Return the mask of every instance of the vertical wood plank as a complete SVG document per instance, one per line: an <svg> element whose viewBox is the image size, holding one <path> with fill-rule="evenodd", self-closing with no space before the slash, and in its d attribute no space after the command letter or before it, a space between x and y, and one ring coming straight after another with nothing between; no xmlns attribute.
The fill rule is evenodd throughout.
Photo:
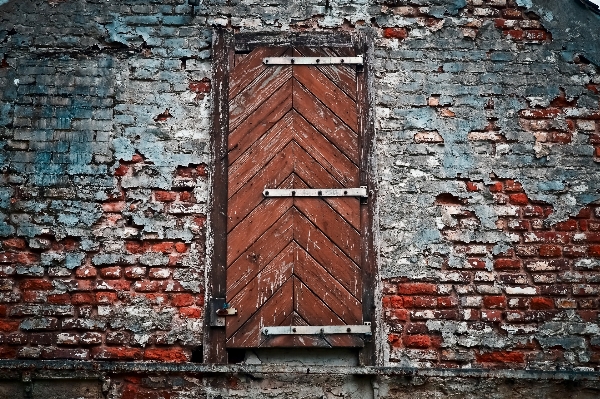
<svg viewBox="0 0 600 399"><path fill-rule="evenodd" d="M363 309L363 321L370 321L374 332L376 327L375 306L376 268L376 254L374 246L374 210L376 198L375 180L373 175L374 171L373 145L374 137L374 125L372 101L370 83L372 56L370 43L374 43L372 31L362 30L354 37L356 54L363 54L363 71L357 73L357 94L360 161L360 186L367 186L369 197L361 202L361 235L362 239L361 262L363 285L362 305ZM371 339L365 342L365 346L361 351L359 358L361 365L374 366L376 362L375 333Z"/></svg>
<svg viewBox="0 0 600 399"><path fill-rule="evenodd" d="M213 250L210 275L207 285L207 297L225 297L226 291L226 266L227 244L226 240L227 224L227 142L229 128L228 97L229 70L234 54L233 33L218 27L213 33L212 53L213 83L213 133L211 143L213 159L212 187L210 221L209 225L213 236ZM205 310L204 339L204 363L227 363L227 353L225 347L225 328L210 327L207 312ZM210 302L206 301L207 311Z"/></svg>

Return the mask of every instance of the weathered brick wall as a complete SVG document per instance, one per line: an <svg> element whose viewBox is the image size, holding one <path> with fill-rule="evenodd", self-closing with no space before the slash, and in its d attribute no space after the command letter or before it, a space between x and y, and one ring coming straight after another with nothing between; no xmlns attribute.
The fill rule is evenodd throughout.
<svg viewBox="0 0 600 399"><path fill-rule="evenodd" d="M0 120L2 179L0 194L0 358L9 359L154 360L184 362L202 345L206 260L211 254L212 237L205 224L210 193L211 80L210 51L212 25L229 26L238 31L316 31L369 29L374 32L373 104L376 119L377 241L382 292L378 301L380 361L388 366L522 368L597 370L600 366L599 279L599 207L600 112L598 58L580 34L578 19L562 19L551 2L511 0L459 0L270 2L268 6L250 1L203 1L193 15L185 0L139 1L12 1L0 4Z"/></svg>

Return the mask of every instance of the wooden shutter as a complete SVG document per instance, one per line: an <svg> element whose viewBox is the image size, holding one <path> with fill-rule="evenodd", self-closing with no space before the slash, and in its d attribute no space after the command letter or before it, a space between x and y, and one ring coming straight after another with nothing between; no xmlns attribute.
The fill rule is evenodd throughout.
<svg viewBox="0 0 600 399"><path fill-rule="evenodd" d="M365 237L364 219L361 215L361 200L356 197L263 197L264 188L333 188L338 189L359 187L365 175L360 142L360 112L363 108L357 88L357 67L352 65L264 65L264 57L295 56L355 56L355 50L349 46L340 48L292 46L256 47L249 54L236 54L231 61L229 79L229 120L227 168L227 210L226 301L237 310L237 315L226 317L226 346L230 348L307 346L329 347L364 346L361 337L349 334L264 336L259 329L264 326L307 325L357 325L369 320L363 320L363 288Z"/></svg>

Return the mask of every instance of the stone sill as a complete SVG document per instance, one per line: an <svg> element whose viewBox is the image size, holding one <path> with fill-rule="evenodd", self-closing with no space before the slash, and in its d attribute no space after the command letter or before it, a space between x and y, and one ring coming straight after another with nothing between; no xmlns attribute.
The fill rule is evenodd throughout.
<svg viewBox="0 0 600 399"><path fill-rule="evenodd" d="M23 378L100 378L109 373L181 373L204 374L298 374L396 376L413 377L439 377L543 380L561 380L596 381L600 380L600 371L578 371L572 370L550 371L526 369L452 369L430 368L382 367L308 366L276 365L277 364L261 365L235 364L221 365L194 363L174 363L141 361L129 362L101 361L47 360L0 360L0 379L9 378L14 378L15 373L24 373Z"/></svg>

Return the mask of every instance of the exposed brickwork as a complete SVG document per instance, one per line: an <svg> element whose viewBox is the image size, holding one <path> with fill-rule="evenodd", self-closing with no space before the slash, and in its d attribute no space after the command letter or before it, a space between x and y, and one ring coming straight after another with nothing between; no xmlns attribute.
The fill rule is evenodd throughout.
<svg viewBox="0 0 600 399"><path fill-rule="evenodd" d="M600 140L600 75L592 37L599 29L575 7L568 20L549 2L532 0L530 8L518 7L516 0L413 0L254 2L203 2L193 10L186 0L141 3L133 0L97 1L9 1L0 5L0 193L0 358L158 361L181 362L199 358L205 308L205 260L213 239L205 226L209 191L212 94L221 82L213 81L210 59L213 27L229 27L235 32L370 32L370 89L375 126L373 177L376 182L378 273L383 279L383 323L379 325L387 339L382 361L386 366L514 368L600 370L599 300L600 218L598 211ZM175 396L197 376L174 379L116 375L107 397L152 398ZM241 380L233 378L219 384L235 387ZM299 397L332 395L330 390ZM293 390L272 394L292 398ZM207 394L201 385L198 396Z"/></svg>
<svg viewBox="0 0 600 399"><path fill-rule="evenodd" d="M600 280L597 269L600 264L600 205L592 204L567 220L553 225L546 222L553 209L543 202L529 200L520 183L506 178L485 185L471 181L464 182L466 191L492 196L496 205L496 229L506 233L511 243L510 247L498 253L491 244L465 242L461 239L463 229L480 223L466 200L447 195L438 197L437 204L456 221L443 230L444 238L453 243L455 254L461 254L461 262L452 264L445 260L436 278L427 282L411 283L394 279L385 282L383 305L390 330L388 340L392 350L401 348L427 350L431 362L448 366L455 366L471 362L491 367L509 363L513 367L524 367L527 362L545 357L544 349L551 347L555 362L563 362L565 354L574 345L590 354L587 362L594 367L597 362L596 328L599 315ZM463 331L450 331L468 336L489 329L508 341L499 346L504 350L490 350L494 345L472 343L461 349L454 346L457 342L448 342L449 337L457 339L442 328L447 320L456 321L451 325ZM580 328L569 338L556 334L555 327L571 325L563 319L565 314ZM527 338L526 332L535 333Z"/></svg>

